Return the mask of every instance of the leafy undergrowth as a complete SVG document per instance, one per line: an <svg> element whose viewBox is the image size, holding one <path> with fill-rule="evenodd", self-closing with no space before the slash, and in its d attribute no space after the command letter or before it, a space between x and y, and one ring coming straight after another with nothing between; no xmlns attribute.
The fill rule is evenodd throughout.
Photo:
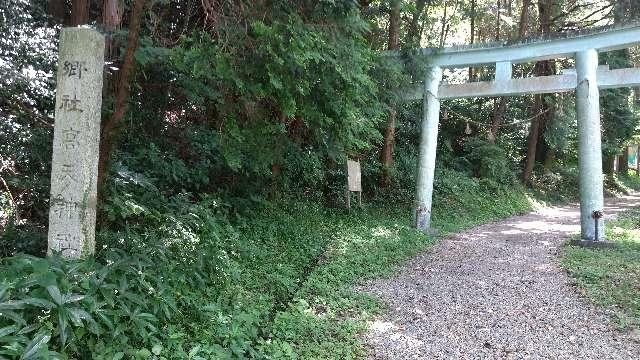
<svg viewBox="0 0 640 360"><path fill-rule="evenodd" d="M435 240L411 228L411 208L400 203L371 203L368 207L347 213L338 209L327 209L308 201L293 201L277 206L267 206L258 214L229 221L222 204L207 197L195 203L181 202L165 212L150 210L137 203L135 196L126 196L120 205L111 204L110 212L119 214L123 228L102 231L99 235L99 250L95 258L82 261L64 261L56 257L44 259L21 255L2 259L0 271L0 356L7 358L154 359L212 359L257 358L345 359L362 357L364 349L357 336L365 329L365 320L381 310L381 304L373 298L353 292L352 287L361 281L391 274L396 265L433 244ZM434 225L445 233L530 210L531 204L521 187L504 188L492 182L480 181L445 171L436 184Z"/></svg>
<svg viewBox="0 0 640 360"><path fill-rule="evenodd" d="M640 177L630 172L629 174L615 174L609 175L605 177L605 193L609 195L616 196L628 194L640 190Z"/></svg>
<svg viewBox="0 0 640 360"><path fill-rule="evenodd" d="M386 211L378 208L335 218L337 228L320 265L315 269L297 292L288 310L277 314L273 335L292 344L301 359L341 359L360 358L365 354L362 345L357 339L357 334L365 329L365 320L382 310L381 303L371 297L351 291L352 286L366 280L390 275L399 263L434 244L435 240L411 228L410 209L389 207ZM434 205L434 226L444 233L469 227L528 211L532 208L530 202L521 189L512 190L502 189L468 178L454 180L445 174L435 190L441 194ZM455 186L455 191L451 192L447 185Z"/></svg>
<svg viewBox="0 0 640 360"><path fill-rule="evenodd" d="M591 301L610 311L619 327L626 330L640 329L640 209L633 209L621 214L617 220L607 223L607 238L617 243L616 249L601 249L595 250L572 246L567 246L564 252L562 263L571 276L575 278L578 286Z"/></svg>

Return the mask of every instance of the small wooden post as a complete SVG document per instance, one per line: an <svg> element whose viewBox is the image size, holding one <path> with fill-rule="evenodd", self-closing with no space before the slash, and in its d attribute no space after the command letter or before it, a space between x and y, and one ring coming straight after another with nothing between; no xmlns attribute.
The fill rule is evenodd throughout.
<svg viewBox="0 0 640 360"><path fill-rule="evenodd" d="M349 211L351 208L350 199L351 201L351 195L348 185L345 189L346 202L346 206Z"/></svg>
<svg viewBox="0 0 640 360"><path fill-rule="evenodd" d="M361 184L361 169L359 161L347 160L347 185L346 190L347 208L350 209L350 204L351 192L358 192L358 202L360 207L362 207L362 199L361 195L362 191Z"/></svg>

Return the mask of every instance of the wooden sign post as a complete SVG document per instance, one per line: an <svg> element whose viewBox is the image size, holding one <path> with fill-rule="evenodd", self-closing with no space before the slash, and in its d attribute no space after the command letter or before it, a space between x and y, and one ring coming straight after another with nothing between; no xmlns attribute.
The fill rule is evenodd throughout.
<svg viewBox="0 0 640 360"><path fill-rule="evenodd" d="M358 198L359 206L362 207L362 198L361 175L361 169L359 161L347 160L347 178L346 201L347 209L351 209L351 192L358 192Z"/></svg>

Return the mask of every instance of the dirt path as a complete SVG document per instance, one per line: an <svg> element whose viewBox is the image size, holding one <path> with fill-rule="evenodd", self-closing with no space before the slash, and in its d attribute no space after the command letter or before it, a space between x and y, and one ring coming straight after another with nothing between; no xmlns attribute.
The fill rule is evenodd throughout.
<svg viewBox="0 0 640 360"><path fill-rule="evenodd" d="M640 343L615 330L608 317L592 305L570 284L570 280L559 265L558 248L571 235L579 232L579 211L577 205L545 209L534 213L478 227L445 239L429 251L418 256L403 266L396 277L377 281L363 286L363 291L380 296L389 306L389 312L374 322L365 338L372 359L640 359ZM610 217L627 208L640 205L640 194L617 199L608 199L605 214Z"/></svg>

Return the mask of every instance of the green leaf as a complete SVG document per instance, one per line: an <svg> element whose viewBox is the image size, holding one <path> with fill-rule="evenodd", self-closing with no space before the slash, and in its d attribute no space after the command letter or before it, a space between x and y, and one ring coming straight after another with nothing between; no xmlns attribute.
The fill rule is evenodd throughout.
<svg viewBox="0 0 640 360"><path fill-rule="evenodd" d="M63 296L64 304L76 302L83 300L86 296L85 295L71 294L67 294Z"/></svg>
<svg viewBox="0 0 640 360"><path fill-rule="evenodd" d="M25 299L20 300L26 304L46 309L52 309L56 305L51 302L47 300L38 298L29 298Z"/></svg>
<svg viewBox="0 0 640 360"><path fill-rule="evenodd" d="M21 329L17 332L17 335L22 335L27 334L38 328L42 326L43 325L39 322L34 323L36 324L32 324Z"/></svg>
<svg viewBox="0 0 640 360"><path fill-rule="evenodd" d="M40 275L35 277L35 282L39 285L43 287L47 287L49 286L56 285L57 281L57 277L56 276L53 272L49 271L45 272Z"/></svg>
<svg viewBox="0 0 640 360"><path fill-rule="evenodd" d="M55 303L59 306L64 304L64 301L61 293L58 287L54 285L52 285L46 287L48 292L52 298Z"/></svg>
<svg viewBox="0 0 640 360"><path fill-rule="evenodd" d="M67 336L68 338L67 315L66 317L67 312L65 308L61 307L59 308L58 309L58 329L60 338L60 342L63 346L66 344Z"/></svg>
<svg viewBox="0 0 640 360"><path fill-rule="evenodd" d="M26 324L26 322L22 316L22 315L16 312L9 310L2 310L4 311L0 311L0 315L1 317L5 317L10 319L17 323L22 324Z"/></svg>
<svg viewBox="0 0 640 360"><path fill-rule="evenodd" d="M159 344L155 344L152 348L152 353L155 355L160 355L160 354L162 350L162 346Z"/></svg>
<svg viewBox="0 0 640 360"><path fill-rule="evenodd" d="M4 327L0 329L0 338L1 338L8 335L13 333L18 330L18 327L14 325L10 326Z"/></svg>
<svg viewBox="0 0 640 360"><path fill-rule="evenodd" d="M10 285L6 283L2 283L1 285L0 283L0 299L2 299L5 295L7 291L10 287Z"/></svg>
<svg viewBox="0 0 640 360"><path fill-rule="evenodd" d="M24 309L26 304L22 301L18 300L9 300L0 304L0 311L7 310L11 310Z"/></svg>
<svg viewBox="0 0 640 360"><path fill-rule="evenodd" d="M145 359L147 359L151 357L152 355L150 351L148 349L144 348L139 350L136 353L136 358Z"/></svg>
<svg viewBox="0 0 640 360"><path fill-rule="evenodd" d="M191 359L200 351L200 345L196 345L195 347L190 350L188 354L188 358Z"/></svg>
<svg viewBox="0 0 640 360"><path fill-rule="evenodd" d="M38 333L31 341L27 346L24 351L20 359L22 360L35 359L39 357L39 353L46 345L49 341L51 337L49 334L43 333Z"/></svg>
<svg viewBox="0 0 640 360"><path fill-rule="evenodd" d="M92 317L85 310L78 308L70 308L72 309L68 309L71 320L73 321L76 326L82 326L82 324L81 320L86 320L92 322L94 321Z"/></svg>
<svg viewBox="0 0 640 360"><path fill-rule="evenodd" d="M49 267L49 263L48 261L44 259L39 259L37 258L32 260L32 265L34 273L43 273L47 271Z"/></svg>

